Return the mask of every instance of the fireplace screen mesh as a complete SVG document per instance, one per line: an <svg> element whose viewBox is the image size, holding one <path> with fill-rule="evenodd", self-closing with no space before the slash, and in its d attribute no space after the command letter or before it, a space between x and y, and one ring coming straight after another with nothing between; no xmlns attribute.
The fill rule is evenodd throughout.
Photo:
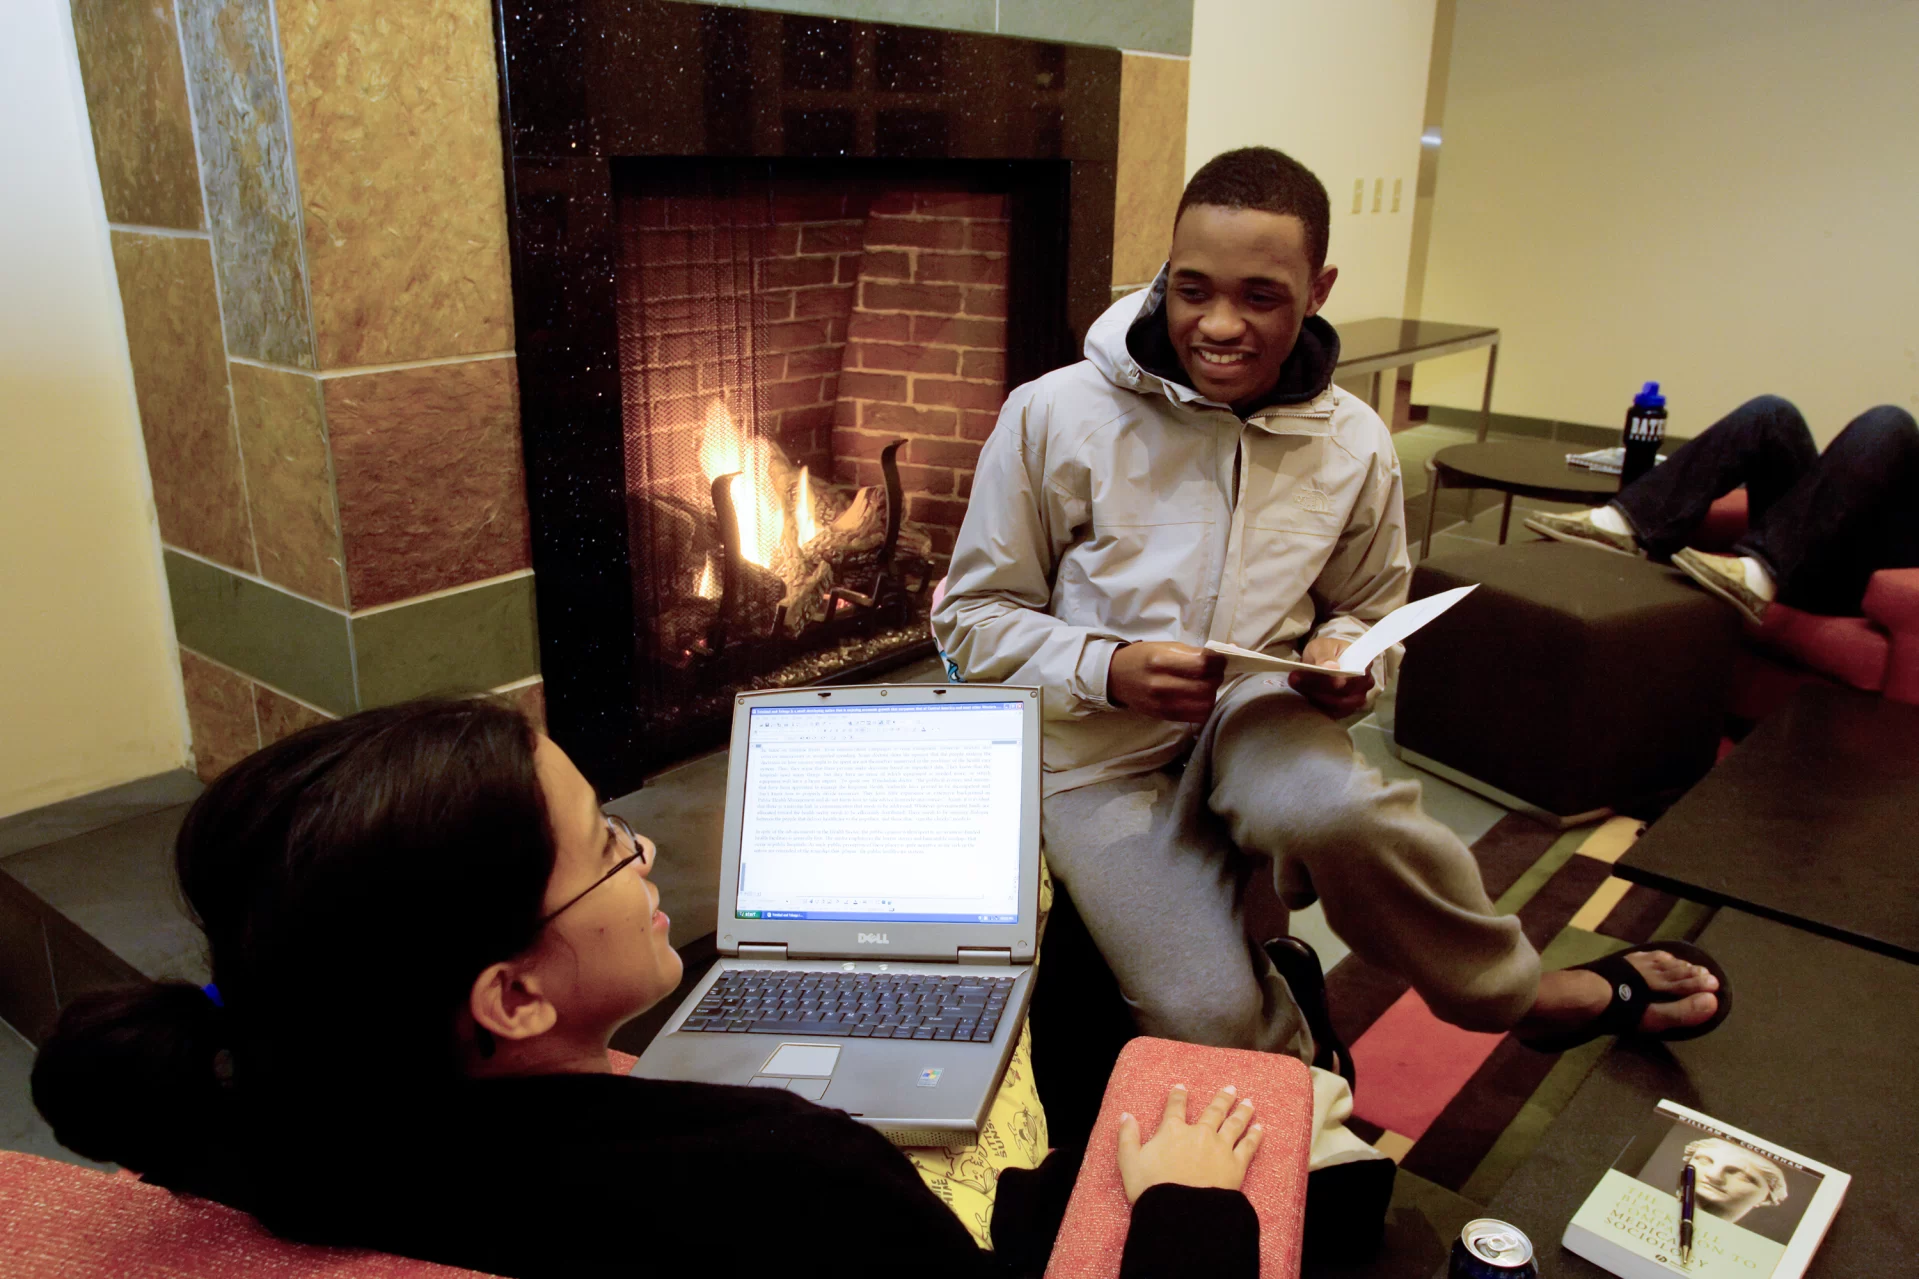
<svg viewBox="0 0 1919 1279"><path fill-rule="evenodd" d="M925 647L928 605L970 493L974 461L1005 393L1008 202L1005 194L931 183L773 172L766 165L636 163L617 184L621 250L617 274L628 518L642 725L665 728L690 716L710 716L736 689L811 683Z"/></svg>

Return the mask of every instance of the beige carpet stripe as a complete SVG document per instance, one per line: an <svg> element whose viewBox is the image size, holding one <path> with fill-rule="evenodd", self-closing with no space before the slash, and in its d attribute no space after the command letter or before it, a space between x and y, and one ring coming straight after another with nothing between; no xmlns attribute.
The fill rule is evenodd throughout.
<svg viewBox="0 0 1919 1279"><path fill-rule="evenodd" d="M1631 887L1630 882L1613 875L1600 885L1570 920L1568 926L1590 932L1597 931L1598 927L1625 896Z"/></svg>
<svg viewBox="0 0 1919 1279"><path fill-rule="evenodd" d="M1645 828L1645 824L1633 818L1620 816L1609 819L1597 826L1576 851L1578 855L1589 857L1611 864L1616 862L1633 844Z"/></svg>

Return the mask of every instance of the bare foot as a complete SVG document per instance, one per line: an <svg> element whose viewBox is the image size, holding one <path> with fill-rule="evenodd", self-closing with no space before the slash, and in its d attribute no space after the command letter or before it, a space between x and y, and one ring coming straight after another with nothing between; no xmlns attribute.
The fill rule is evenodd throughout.
<svg viewBox="0 0 1919 1279"><path fill-rule="evenodd" d="M1706 968L1686 962L1664 951L1653 950L1629 955L1627 959L1654 992L1683 997L1648 1004L1637 1029L1642 1033L1653 1034L1703 1024L1717 1012L1718 979ZM1543 973L1534 1005L1514 1030L1522 1035L1569 1031L1601 1014L1613 996L1607 980L1592 971L1572 969Z"/></svg>

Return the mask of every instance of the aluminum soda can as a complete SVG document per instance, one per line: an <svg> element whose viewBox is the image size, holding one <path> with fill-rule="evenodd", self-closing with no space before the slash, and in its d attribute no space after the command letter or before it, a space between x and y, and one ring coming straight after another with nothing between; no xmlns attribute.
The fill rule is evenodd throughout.
<svg viewBox="0 0 1919 1279"><path fill-rule="evenodd" d="M1538 1271L1534 1262L1532 1244L1524 1233L1510 1224L1495 1219L1481 1218L1467 1222L1453 1246L1448 1273L1450 1279L1537 1279Z"/></svg>

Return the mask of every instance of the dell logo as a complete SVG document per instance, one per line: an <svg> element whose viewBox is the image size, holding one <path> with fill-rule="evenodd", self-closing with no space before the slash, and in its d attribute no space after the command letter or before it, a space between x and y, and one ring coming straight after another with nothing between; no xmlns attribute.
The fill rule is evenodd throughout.
<svg viewBox="0 0 1919 1279"><path fill-rule="evenodd" d="M870 944L883 945L890 944L888 937L885 933L871 933L859 932L857 937L859 944Z"/></svg>

